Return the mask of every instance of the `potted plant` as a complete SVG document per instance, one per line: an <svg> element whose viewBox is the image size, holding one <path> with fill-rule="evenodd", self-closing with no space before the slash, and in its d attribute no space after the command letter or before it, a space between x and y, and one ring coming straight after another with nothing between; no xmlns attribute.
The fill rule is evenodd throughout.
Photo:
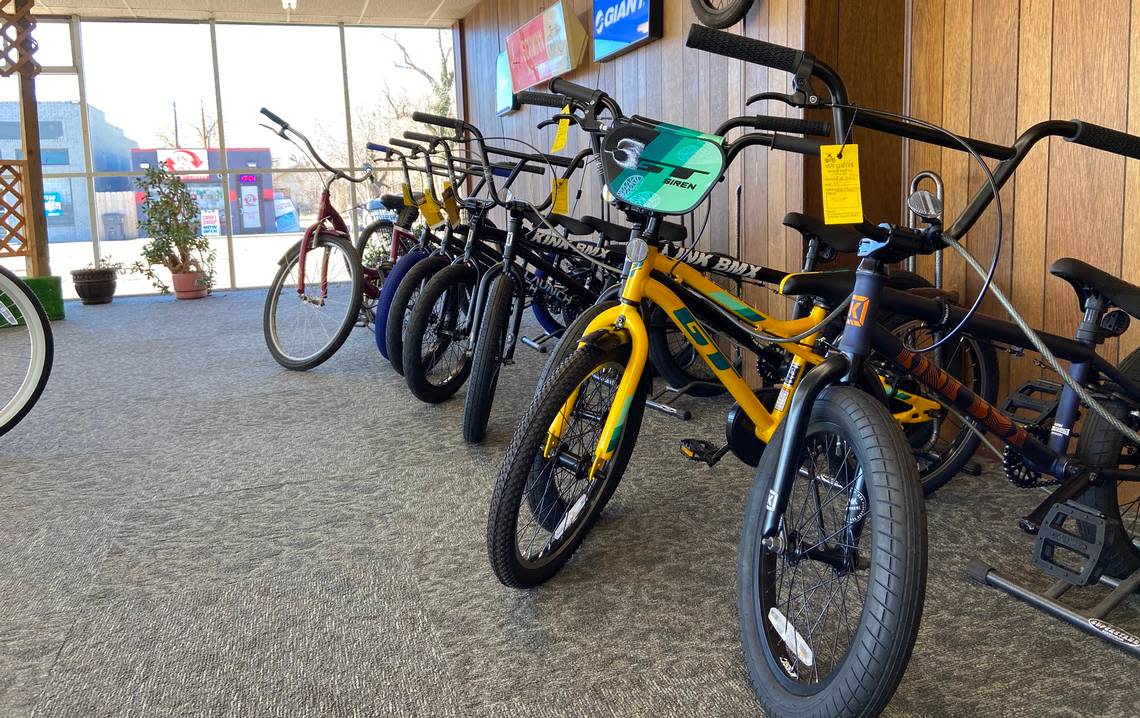
<svg viewBox="0 0 1140 718"><path fill-rule="evenodd" d="M121 263L113 263L105 256L87 267L71 271L74 286L79 297L84 305L103 304L110 303L115 293L118 273L122 271L123 267Z"/></svg>
<svg viewBox="0 0 1140 718"><path fill-rule="evenodd" d="M170 272L176 297L180 299L194 299L206 296L213 282L214 253L209 241L199 233L199 211L196 201L182 180L164 167L160 165L146 169L146 174L135 183L144 197L142 205L144 217L138 224L151 239L142 247L143 260L132 265L132 271L145 275L161 293L168 293L169 287L155 272L155 266L163 267Z"/></svg>

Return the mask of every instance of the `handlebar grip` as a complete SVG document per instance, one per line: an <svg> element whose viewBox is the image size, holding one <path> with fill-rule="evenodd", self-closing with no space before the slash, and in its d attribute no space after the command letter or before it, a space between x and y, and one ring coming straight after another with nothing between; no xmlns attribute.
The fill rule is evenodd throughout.
<svg viewBox="0 0 1140 718"><path fill-rule="evenodd" d="M259 112L286 130L289 126L288 123L283 120L273 112L264 107L262 107Z"/></svg>
<svg viewBox="0 0 1140 718"><path fill-rule="evenodd" d="M393 138L389 141L392 145L411 150L417 153L426 152L425 148L421 146L411 142L397 138Z"/></svg>
<svg viewBox="0 0 1140 718"><path fill-rule="evenodd" d="M389 147L375 143L371 142L367 142L366 146L368 150L376 152L388 153L392 150Z"/></svg>
<svg viewBox="0 0 1140 718"><path fill-rule="evenodd" d="M571 103L565 96L550 93L527 91L523 91L515 94L516 98L520 104L539 106L559 109Z"/></svg>
<svg viewBox="0 0 1140 718"><path fill-rule="evenodd" d="M755 129L763 131L780 132L827 137L831 135L831 124L827 122L772 116L758 116L753 119L752 125Z"/></svg>
<svg viewBox="0 0 1140 718"><path fill-rule="evenodd" d="M818 156L820 152L820 147L826 143L816 140L787 136L785 135L774 135L772 148L778 150L792 152L809 156Z"/></svg>
<svg viewBox="0 0 1140 718"><path fill-rule="evenodd" d="M1075 132L1072 136L1064 138L1068 141L1135 159L1140 159L1140 137L1116 130L1074 119L1073 124L1077 127Z"/></svg>
<svg viewBox="0 0 1140 718"><path fill-rule="evenodd" d="M798 50L709 28L702 25L695 24L690 27L686 42L688 47L776 69L794 73L802 61L805 53Z"/></svg>
<svg viewBox="0 0 1140 718"><path fill-rule="evenodd" d="M411 131L405 131L403 134L406 139L430 144L440 140L445 140L449 138Z"/></svg>
<svg viewBox="0 0 1140 718"><path fill-rule="evenodd" d="M551 93L561 95L585 104L593 103L594 97L599 92L560 78L555 78L550 81L549 86Z"/></svg>
<svg viewBox="0 0 1140 718"><path fill-rule="evenodd" d="M435 115L418 111L412 113L412 119L417 122L445 127L459 131L464 129L465 124L462 120Z"/></svg>

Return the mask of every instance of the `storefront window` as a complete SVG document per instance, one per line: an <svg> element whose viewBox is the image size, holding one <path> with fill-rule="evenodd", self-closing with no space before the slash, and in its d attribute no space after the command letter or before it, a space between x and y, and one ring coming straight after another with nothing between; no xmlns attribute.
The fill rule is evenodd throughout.
<svg viewBox="0 0 1140 718"><path fill-rule="evenodd" d="M268 153L259 154L253 159L259 169L309 167L313 164L301 149L261 126L270 122L259 113L260 108L267 107L307 136L326 161L341 168L348 165L343 74L338 28L326 26L242 25L218 25L217 29L218 61L227 146L234 148L268 148Z"/></svg>

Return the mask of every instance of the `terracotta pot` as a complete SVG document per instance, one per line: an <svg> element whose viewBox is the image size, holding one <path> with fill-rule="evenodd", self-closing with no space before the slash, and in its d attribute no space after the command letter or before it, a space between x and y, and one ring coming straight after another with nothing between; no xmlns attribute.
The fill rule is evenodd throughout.
<svg viewBox="0 0 1140 718"><path fill-rule="evenodd" d="M84 305L105 304L111 302L117 285L116 279L117 273L115 269L95 268L90 269L72 270L73 283L77 293Z"/></svg>
<svg viewBox="0 0 1140 718"><path fill-rule="evenodd" d="M177 299L196 299L205 297L207 294L207 288L198 284L199 273L195 272L188 272L184 273L176 273L172 274L174 292Z"/></svg>

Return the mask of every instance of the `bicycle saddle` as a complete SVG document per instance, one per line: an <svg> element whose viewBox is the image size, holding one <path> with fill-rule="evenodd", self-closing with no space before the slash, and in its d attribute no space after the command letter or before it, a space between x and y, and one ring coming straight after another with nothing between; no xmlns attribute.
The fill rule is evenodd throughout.
<svg viewBox="0 0 1140 718"><path fill-rule="evenodd" d="M842 300L851 292L855 279L855 270L847 269L789 273L781 282L779 292L785 296L795 296L806 295L815 296L834 303ZM950 290L939 289L921 284L921 278L908 272L887 276L886 286L895 289L908 291L927 298L948 300L952 303L957 303L957 293Z"/></svg>
<svg viewBox="0 0 1140 718"><path fill-rule="evenodd" d="M1136 318L1140 318L1140 287L1113 276L1082 261L1072 258L1061 258L1054 262L1050 269L1052 274L1066 281L1073 287L1082 305L1087 298L1094 294L1100 295L1110 303Z"/></svg>
<svg viewBox="0 0 1140 718"><path fill-rule="evenodd" d="M398 194L383 194L380 198L381 203L386 209L395 211L405 208L403 196ZM422 202L424 198L423 193L412 193L413 201L418 204Z"/></svg>
<svg viewBox="0 0 1140 718"><path fill-rule="evenodd" d="M852 225L827 225L821 220L796 212L789 212L783 219L783 225L796 230L809 239L815 238L841 252L852 253L857 251L862 236Z"/></svg>
<svg viewBox="0 0 1140 718"><path fill-rule="evenodd" d="M571 235L584 236L596 233L602 234L608 241L623 243L629 240L630 228L591 216L583 216L581 220L557 214L551 214L548 219L553 223L566 229ZM659 238L665 242L681 242L687 237L687 232L684 226L674 223L662 222L659 229Z"/></svg>

